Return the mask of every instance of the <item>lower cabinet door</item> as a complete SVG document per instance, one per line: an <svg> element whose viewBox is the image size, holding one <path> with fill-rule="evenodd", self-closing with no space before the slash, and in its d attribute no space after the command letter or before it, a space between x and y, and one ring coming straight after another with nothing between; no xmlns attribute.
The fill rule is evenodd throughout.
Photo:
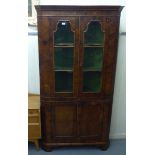
<svg viewBox="0 0 155 155"><path fill-rule="evenodd" d="M76 137L77 129L77 104L66 102L68 103L57 103L52 106L52 131L53 139L56 140L61 140L61 142L65 142L65 140L67 140L72 139Z"/></svg>
<svg viewBox="0 0 155 155"><path fill-rule="evenodd" d="M87 139L90 140L92 139L97 140L102 139L103 135L103 131L104 117L103 104L101 102L97 102L81 101L78 106L78 120L79 136L81 140Z"/></svg>
<svg viewBox="0 0 155 155"><path fill-rule="evenodd" d="M45 106L44 111L42 107L42 124L43 140L45 140L45 142L54 143L85 143L101 142L102 141L108 139L109 130L110 122L111 108L111 104L108 104L101 101L89 101L65 102L61 101L63 102L58 102L52 103L48 106Z"/></svg>

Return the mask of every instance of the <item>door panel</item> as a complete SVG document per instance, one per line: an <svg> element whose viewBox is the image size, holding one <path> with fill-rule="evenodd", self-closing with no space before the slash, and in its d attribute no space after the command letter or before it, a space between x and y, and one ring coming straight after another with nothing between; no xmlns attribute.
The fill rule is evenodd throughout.
<svg viewBox="0 0 155 155"><path fill-rule="evenodd" d="M80 138L81 142L93 141L95 140L96 141L107 140L110 130L111 115L112 105L111 100L106 100L102 101L80 101L80 103L78 105L78 119L77 117L78 123L78 137Z"/></svg>
<svg viewBox="0 0 155 155"><path fill-rule="evenodd" d="M81 103L79 103L78 110L79 130L79 137L84 138L101 138L102 136L103 119L103 105L101 103L97 102L81 101Z"/></svg>
<svg viewBox="0 0 155 155"><path fill-rule="evenodd" d="M75 105L68 103L58 103L53 106L52 122L53 138L57 139L66 138L71 138L76 136L76 132L77 114L77 107L75 103Z"/></svg>

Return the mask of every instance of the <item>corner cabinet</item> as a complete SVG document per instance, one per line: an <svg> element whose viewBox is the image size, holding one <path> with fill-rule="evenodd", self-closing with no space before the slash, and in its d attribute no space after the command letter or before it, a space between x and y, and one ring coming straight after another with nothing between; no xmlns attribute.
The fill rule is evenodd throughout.
<svg viewBox="0 0 155 155"><path fill-rule="evenodd" d="M120 13L123 7L121 6L35 6L37 11L38 27L39 53L40 81L41 116L42 132L42 147L47 151L51 151L53 147L62 146L66 146L93 145L101 147L103 149L107 149L109 145L109 136L112 105L114 87L115 73L117 54L117 49L119 30Z"/></svg>

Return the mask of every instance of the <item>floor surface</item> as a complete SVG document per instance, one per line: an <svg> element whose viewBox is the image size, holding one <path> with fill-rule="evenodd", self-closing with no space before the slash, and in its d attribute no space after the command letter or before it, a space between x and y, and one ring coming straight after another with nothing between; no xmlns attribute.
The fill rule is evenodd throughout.
<svg viewBox="0 0 155 155"><path fill-rule="evenodd" d="M28 155L126 155L126 140L124 139L119 139L115 140L110 140L110 146L107 151L103 151L98 148L92 147L64 147L52 149L54 150L51 152L45 152L45 151L41 149L38 152L35 148L33 144L34 143L29 143L28 148Z"/></svg>

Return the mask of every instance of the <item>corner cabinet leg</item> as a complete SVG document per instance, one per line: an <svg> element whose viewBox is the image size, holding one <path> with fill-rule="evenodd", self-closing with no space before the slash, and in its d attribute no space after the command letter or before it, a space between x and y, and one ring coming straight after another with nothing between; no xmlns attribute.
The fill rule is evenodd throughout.
<svg viewBox="0 0 155 155"><path fill-rule="evenodd" d="M105 151L109 148L110 142L107 142L107 143L100 145L99 146L100 149L104 151Z"/></svg>
<svg viewBox="0 0 155 155"><path fill-rule="evenodd" d="M39 149L39 145L38 140L34 140L35 146L38 151Z"/></svg>
<svg viewBox="0 0 155 155"><path fill-rule="evenodd" d="M47 152L51 152L53 149L53 147L48 145L45 144L47 143L42 143L41 147L42 147L43 150Z"/></svg>

